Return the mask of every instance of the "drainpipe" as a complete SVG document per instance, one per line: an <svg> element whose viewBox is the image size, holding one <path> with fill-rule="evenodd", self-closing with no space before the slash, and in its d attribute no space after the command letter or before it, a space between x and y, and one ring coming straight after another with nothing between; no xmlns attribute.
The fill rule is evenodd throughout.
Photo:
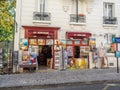
<svg viewBox="0 0 120 90"><path fill-rule="evenodd" d="M78 22L78 0L76 0L76 22Z"/></svg>
<svg viewBox="0 0 120 90"><path fill-rule="evenodd" d="M44 21L44 17L45 9L45 0L44 0L43 5L43 19Z"/></svg>
<svg viewBox="0 0 120 90"><path fill-rule="evenodd" d="M42 0L40 0L40 20L43 18L41 18L42 6Z"/></svg>

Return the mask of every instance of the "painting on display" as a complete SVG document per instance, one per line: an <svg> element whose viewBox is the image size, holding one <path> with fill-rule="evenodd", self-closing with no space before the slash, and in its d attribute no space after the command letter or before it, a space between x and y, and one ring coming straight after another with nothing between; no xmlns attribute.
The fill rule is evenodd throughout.
<svg viewBox="0 0 120 90"><path fill-rule="evenodd" d="M57 39L53 42L55 43L54 48L54 50L62 50L62 46L60 45L62 45L60 40Z"/></svg>
<svg viewBox="0 0 120 90"><path fill-rule="evenodd" d="M37 45L37 39L29 39L29 45Z"/></svg>
<svg viewBox="0 0 120 90"><path fill-rule="evenodd" d="M116 44L112 43L112 36L116 36L114 34L108 33L104 35L105 41L106 41L105 44L106 49L107 53L114 53L116 50Z"/></svg>
<svg viewBox="0 0 120 90"><path fill-rule="evenodd" d="M43 39L38 39L38 45L45 45L45 40Z"/></svg>
<svg viewBox="0 0 120 90"><path fill-rule="evenodd" d="M71 56L69 57L73 56L72 47L73 46L67 46L67 52L68 56Z"/></svg>
<svg viewBox="0 0 120 90"><path fill-rule="evenodd" d="M46 39L46 45L53 45L53 39Z"/></svg>
<svg viewBox="0 0 120 90"><path fill-rule="evenodd" d="M96 47L96 39L94 38L89 38L90 51L93 51L94 47Z"/></svg>
<svg viewBox="0 0 120 90"><path fill-rule="evenodd" d="M28 39L20 39L20 50L28 50Z"/></svg>

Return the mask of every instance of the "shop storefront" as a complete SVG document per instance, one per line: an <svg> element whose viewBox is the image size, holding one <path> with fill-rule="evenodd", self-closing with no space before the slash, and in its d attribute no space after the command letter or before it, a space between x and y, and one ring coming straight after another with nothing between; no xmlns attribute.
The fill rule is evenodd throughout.
<svg viewBox="0 0 120 90"><path fill-rule="evenodd" d="M23 26L24 30L25 30L25 34L24 38L21 39L20 44L20 58L21 56L19 63L19 67L23 69L25 68L34 67L38 70L39 69L44 68L48 69L49 68L53 69L54 67L54 47L55 39L57 39L58 33L59 28L57 27L37 27L27 26Z"/></svg>
<svg viewBox="0 0 120 90"><path fill-rule="evenodd" d="M66 45L68 57L68 68L75 69L73 68L77 68L84 69L89 68L89 54L90 50L89 45L89 38L91 35L91 33L83 32L66 32Z"/></svg>

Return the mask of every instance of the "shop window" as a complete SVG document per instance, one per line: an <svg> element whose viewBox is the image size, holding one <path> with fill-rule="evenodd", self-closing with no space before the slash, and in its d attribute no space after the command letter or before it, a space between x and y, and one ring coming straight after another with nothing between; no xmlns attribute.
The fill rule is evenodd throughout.
<svg viewBox="0 0 120 90"><path fill-rule="evenodd" d="M72 44L72 41L71 40L67 40L67 44Z"/></svg>
<svg viewBox="0 0 120 90"><path fill-rule="evenodd" d="M88 44L88 40L85 38L83 38L82 43L83 45L87 45Z"/></svg>
<svg viewBox="0 0 120 90"><path fill-rule="evenodd" d="M80 44L80 41L76 40L75 39L74 44Z"/></svg>

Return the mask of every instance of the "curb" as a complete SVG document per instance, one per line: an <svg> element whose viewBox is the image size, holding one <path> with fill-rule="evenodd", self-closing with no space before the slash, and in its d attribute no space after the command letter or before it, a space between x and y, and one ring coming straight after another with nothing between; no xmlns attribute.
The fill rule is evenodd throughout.
<svg viewBox="0 0 120 90"><path fill-rule="evenodd" d="M34 89L38 88L40 89L44 88L55 87L68 86L72 86L77 85L75 86L80 85L87 85L96 84L100 84L113 83L120 83L120 80L100 80L96 81L90 81L86 82L88 81L84 82L75 82L61 83L50 84L36 85L32 85L18 86L14 86L4 87L0 87L0 90L18 90L27 89L36 88Z"/></svg>

